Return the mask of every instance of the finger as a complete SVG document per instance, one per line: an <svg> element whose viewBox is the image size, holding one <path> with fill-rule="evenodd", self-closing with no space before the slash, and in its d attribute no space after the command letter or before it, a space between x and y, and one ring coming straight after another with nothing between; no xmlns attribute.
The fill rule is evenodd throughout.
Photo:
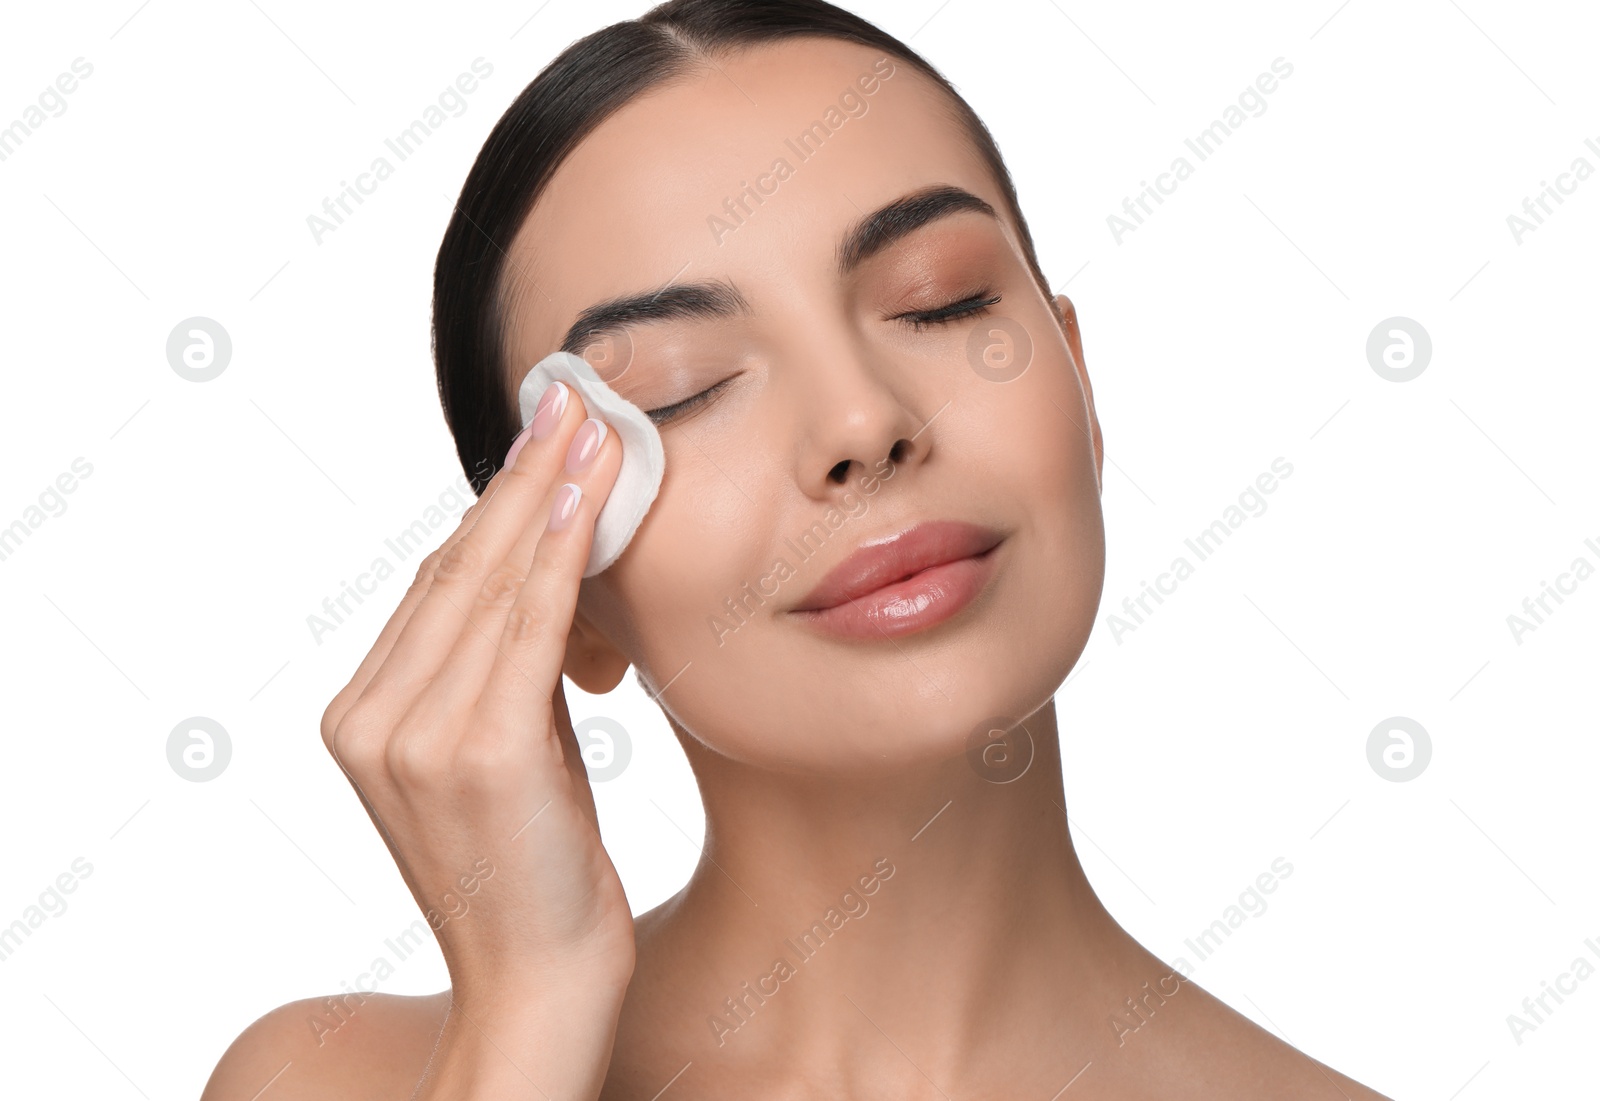
<svg viewBox="0 0 1600 1101"><path fill-rule="evenodd" d="M561 528L547 527L538 539L529 573L517 594L500 633L489 675L479 696L479 711L485 718L483 729L526 738L531 717L550 705L565 657L566 641L573 620L582 573L592 548L594 523L601 503L597 494L580 492L570 519ZM563 742L571 740L570 723L556 722ZM569 494L564 490L555 496L556 508L567 502ZM565 756L567 747L552 747Z"/></svg>
<svg viewBox="0 0 1600 1101"><path fill-rule="evenodd" d="M541 509L547 509L551 487L564 462L571 439L588 414L576 388L566 387L567 401L554 431L546 439L528 439L491 500L487 502L476 523L439 557L425 594L401 629L389 653L363 689L362 696L381 695L395 717L410 705L423 684L436 675L451 647L466 627L468 612L488 574L498 568L524 531L539 520Z"/></svg>
<svg viewBox="0 0 1600 1101"><path fill-rule="evenodd" d="M500 566L486 577L468 614L468 628L462 631L434 679L423 690L416 709L426 714L453 715L476 704L496 662L518 660L500 649L506 624L536 568L536 554L564 484L576 484L598 513L615 484L623 459L620 438L601 421L604 436L590 461L574 469L580 437L576 437L559 476L555 478L540 518L527 525ZM550 707L572 621L570 614L567 620L541 622L539 640L542 667L553 665L557 675L545 681L528 673L528 707ZM581 581L587 558L575 564L575 581Z"/></svg>
<svg viewBox="0 0 1600 1101"><path fill-rule="evenodd" d="M576 561L561 560L555 569L571 568L572 602L566 606L565 619L544 617L562 613L521 607L530 577L552 566L535 559L551 518L547 512L544 523L530 525L498 574L490 574L470 615L469 629L461 633L437 676L423 688L411 714L418 716L421 737L435 740L434 753L456 750L469 758L508 761L529 759L530 740L548 736L553 725L571 785L588 820L598 829L593 799L562 691L561 672L582 572L592 551L592 539ZM581 489L580 502L587 498L596 516L614 487L622 462L622 445L614 432L607 431L592 462L574 471L570 462L562 474ZM495 668L509 666L517 675L520 695L516 703L485 707L482 694ZM533 667L526 651L509 652L503 647L511 615L537 615L538 636L529 643ZM460 735L448 718L465 713L475 714L471 726ZM561 482L550 495L553 510L561 494ZM547 748L544 760L551 766L558 760ZM454 738L459 744L447 747L439 743Z"/></svg>
<svg viewBox="0 0 1600 1101"><path fill-rule="evenodd" d="M426 594L438 561L454 543L471 530L506 476L506 467L502 466L491 478L478 498L462 516L457 526L438 547L421 562L413 580L369 651L346 685L332 700L324 714L323 733L325 744L329 742L332 730L342 716L361 694L377 669L387 657L405 625Z"/></svg>

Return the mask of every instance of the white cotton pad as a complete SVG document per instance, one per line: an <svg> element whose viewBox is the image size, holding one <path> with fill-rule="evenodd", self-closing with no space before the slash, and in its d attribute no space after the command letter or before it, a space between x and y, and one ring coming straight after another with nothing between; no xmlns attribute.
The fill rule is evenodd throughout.
<svg viewBox="0 0 1600 1101"><path fill-rule="evenodd" d="M583 577L591 577L610 567L623 552L654 501L664 474L664 451L658 429L644 411L615 392L583 357L559 350L536 363L519 387L519 412L523 427L533 419L540 398L551 382L559 380L578 391L590 416L604 421L618 436L622 445L621 466L615 482L598 515L590 556Z"/></svg>

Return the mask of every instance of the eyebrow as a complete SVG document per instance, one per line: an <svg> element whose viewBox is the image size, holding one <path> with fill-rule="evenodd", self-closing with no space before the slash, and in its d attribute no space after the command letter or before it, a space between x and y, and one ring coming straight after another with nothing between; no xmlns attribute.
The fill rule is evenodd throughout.
<svg viewBox="0 0 1600 1101"><path fill-rule="evenodd" d="M735 285L721 279L690 283L674 283L660 289L608 300L586 308L564 335L560 350L577 354L603 336L610 335L632 325L682 319L718 319L750 315L751 306ZM935 185L899 197L857 221L846 230L836 252L838 274L843 277L906 236L936 220L962 212L977 212L1000 221L995 209L981 197L954 185Z"/></svg>

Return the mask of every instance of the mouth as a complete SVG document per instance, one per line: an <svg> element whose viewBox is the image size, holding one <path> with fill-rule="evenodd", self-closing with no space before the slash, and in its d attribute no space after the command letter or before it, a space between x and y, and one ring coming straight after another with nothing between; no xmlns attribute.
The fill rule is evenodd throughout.
<svg viewBox="0 0 1600 1101"><path fill-rule="evenodd" d="M934 521L912 526L885 539L867 542L836 566L790 612L811 626L831 634L861 638L891 637L926 629L955 615L978 597L993 576L1004 534L994 529L958 521Z"/></svg>

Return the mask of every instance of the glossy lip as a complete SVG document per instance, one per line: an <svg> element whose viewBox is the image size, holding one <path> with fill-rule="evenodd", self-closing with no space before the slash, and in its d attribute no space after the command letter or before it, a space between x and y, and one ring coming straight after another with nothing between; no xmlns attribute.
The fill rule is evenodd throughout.
<svg viewBox="0 0 1600 1101"><path fill-rule="evenodd" d="M847 639L882 641L927 629L956 616L984 591L997 568L995 561L1002 553L998 545L989 551L932 567L870 593L829 608L790 613L811 627Z"/></svg>
<svg viewBox="0 0 1600 1101"><path fill-rule="evenodd" d="M916 525L885 538L865 543L826 574L821 580L791 611L813 611L838 606L910 577L923 570L981 554L997 545L1004 536L999 531L960 521L932 521Z"/></svg>
<svg viewBox="0 0 1600 1101"><path fill-rule="evenodd" d="M973 602L990 585L1004 536L992 530L946 520L916 527L889 539L862 547L837 567L790 613L809 627L841 638L880 641L924 630L952 618Z"/></svg>

